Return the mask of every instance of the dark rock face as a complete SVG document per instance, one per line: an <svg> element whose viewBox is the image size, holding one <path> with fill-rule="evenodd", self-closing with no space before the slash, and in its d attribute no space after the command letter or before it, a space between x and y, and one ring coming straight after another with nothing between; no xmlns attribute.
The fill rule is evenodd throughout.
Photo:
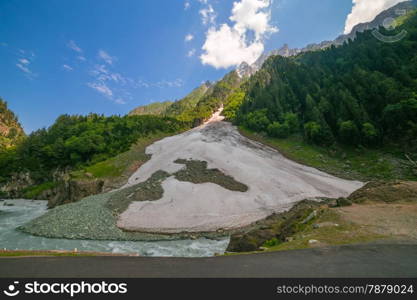
<svg viewBox="0 0 417 300"><path fill-rule="evenodd" d="M309 200L303 200L288 211L281 213L272 215L266 219L258 222L248 231L245 233L232 234L230 242L226 251L231 252L247 252L259 250L259 249L265 242L275 238L279 241L283 242L294 234L308 222L313 221L323 203Z"/></svg>
<svg viewBox="0 0 417 300"><path fill-rule="evenodd" d="M0 191L8 198L17 198L21 197L22 192L25 188L29 187L34 184L34 182L30 175L30 173L26 172L28 173L19 173L12 176L11 180L10 180L5 184L0 187Z"/></svg>
<svg viewBox="0 0 417 300"><path fill-rule="evenodd" d="M48 200L48 208L52 208L59 205L75 202L80 200L88 196L93 195L99 194L103 192L104 182L103 180L99 180L74 180L62 181L52 192L54 196Z"/></svg>

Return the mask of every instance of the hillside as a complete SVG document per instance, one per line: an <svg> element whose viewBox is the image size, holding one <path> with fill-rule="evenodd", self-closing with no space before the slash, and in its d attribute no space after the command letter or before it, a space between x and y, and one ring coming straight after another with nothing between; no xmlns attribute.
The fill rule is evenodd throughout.
<svg viewBox="0 0 417 300"><path fill-rule="evenodd" d="M202 98L208 91L212 87L212 83L207 81L203 84L194 90L184 98L173 103L165 110L165 114L169 116L174 116L180 118L183 116L184 112L193 110L197 105Z"/></svg>
<svg viewBox="0 0 417 300"><path fill-rule="evenodd" d="M176 101L154 102L150 104L138 107L132 110L128 115L157 115L175 117L181 119L182 114L187 111L192 111L196 106L212 85L209 81L208 81L203 84L194 90L189 94L185 97L181 99Z"/></svg>
<svg viewBox="0 0 417 300"><path fill-rule="evenodd" d="M330 41L324 41L317 43L310 44L302 48L290 48L286 43L283 47L271 51L260 56L256 62L250 66L244 63L238 69L238 70L243 67L246 69L245 75L252 75L261 68L263 64L269 57L278 55L286 57L296 56L301 53L322 50L334 46L340 46L347 42L356 38L357 34L365 31L379 28L384 22L384 20L392 18L394 19L403 17L403 14L411 11L417 7L417 0L406 1L401 2L377 15L371 22L363 23L358 24L352 28L351 32L347 34L342 34L335 39Z"/></svg>
<svg viewBox="0 0 417 300"><path fill-rule="evenodd" d="M8 109L7 102L0 98L0 150L13 146L25 136L23 129L18 121L17 117L12 111Z"/></svg>
<svg viewBox="0 0 417 300"><path fill-rule="evenodd" d="M160 138L181 132L188 127L184 123L172 118L156 116L113 116L107 117L95 114L90 114L86 116L61 115L50 128L34 131L22 142L15 147L0 153L0 190L9 197L36 197L46 190L58 188L58 190L48 192L48 197L44 194L44 198L53 197L57 193L62 193L65 198L76 200L80 196L84 196L101 192L103 188L103 182L93 180L125 174L130 174L127 169L133 168L147 159L143 149L149 144ZM72 181L81 177L87 181ZM134 153L138 157L132 158L130 152ZM116 178L115 181L124 181Z"/></svg>
<svg viewBox="0 0 417 300"><path fill-rule="evenodd" d="M158 110L160 115L169 116L188 123L193 127L200 125L211 116L213 112L217 110L222 104L226 104L232 99L228 98L239 89L241 83L243 82L237 72L231 71L220 80L214 83L206 82L194 90L184 98L168 105L164 101L163 103L157 102L146 106L142 106L135 109L129 114L134 114L138 111L142 113L147 112L156 112L155 106ZM165 105L164 110L158 109L163 107Z"/></svg>
<svg viewBox="0 0 417 300"><path fill-rule="evenodd" d="M235 108L236 115L235 122L257 132L263 132L273 137L284 138L294 134L301 134L307 142L327 146L337 143L347 146L381 147L392 146L407 153L414 153L417 146L417 80L417 17L414 12L396 31L406 30L408 33L404 39L396 43L384 43L375 38L371 31L357 32L357 38L338 47L333 46L325 50L306 53L293 57L272 56L264 63L263 68L248 80L243 87L245 94L242 105ZM383 34L393 34L381 28Z"/></svg>
<svg viewBox="0 0 417 300"><path fill-rule="evenodd" d="M140 106L136 108L130 112L129 113L130 116L137 115L164 115L167 108L171 106L174 103L170 101L165 101L167 102L155 102L148 105L142 106Z"/></svg>

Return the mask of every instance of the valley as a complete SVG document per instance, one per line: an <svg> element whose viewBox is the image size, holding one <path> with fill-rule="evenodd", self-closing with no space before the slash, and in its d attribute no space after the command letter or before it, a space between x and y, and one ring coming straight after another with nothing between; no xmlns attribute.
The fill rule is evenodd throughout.
<svg viewBox="0 0 417 300"><path fill-rule="evenodd" d="M287 46L264 54L253 64L243 63L217 81L205 81L180 100L157 102L135 108L125 115L60 115L50 127L37 130L26 136L17 118L4 101L0 101L0 197L8 200L0 201L0 242L5 256L22 251L55 250L67 252L100 252L128 255L198 257L332 247L344 244L373 243L416 244L417 156L417 24L416 1L401 3L377 16L373 22L357 25L350 34L340 36L334 41L311 45L301 49L291 49ZM397 31L404 30L409 34L394 44L378 41L372 33L381 21L402 8L410 9L410 14L401 17Z"/></svg>

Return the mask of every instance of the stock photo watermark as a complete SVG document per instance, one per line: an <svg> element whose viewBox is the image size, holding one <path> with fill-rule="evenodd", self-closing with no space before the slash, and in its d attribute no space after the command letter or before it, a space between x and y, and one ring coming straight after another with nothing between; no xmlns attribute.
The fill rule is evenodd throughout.
<svg viewBox="0 0 417 300"><path fill-rule="evenodd" d="M71 297L71 298L79 294L127 294L127 283L108 283L104 281L93 283L85 282L83 281L79 283L43 283L36 281L19 284L19 281L15 281L8 285L6 289L3 290L4 295L10 297L14 297L20 294L33 295L51 294L60 295L66 295Z"/></svg>
<svg viewBox="0 0 417 300"><path fill-rule="evenodd" d="M398 33L393 35L389 35L381 33L378 29L374 29L372 32L373 36L379 40L386 43L394 43L399 41L405 38L408 33L406 30L402 30ZM392 17L388 17L383 20L382 25L385 29L385 30L389 32L393 32L398 26L399 25L397 20L396 19ZM408 15L407 14L407 10L403 9L397 9L394 13L399 17Z"/></svg>

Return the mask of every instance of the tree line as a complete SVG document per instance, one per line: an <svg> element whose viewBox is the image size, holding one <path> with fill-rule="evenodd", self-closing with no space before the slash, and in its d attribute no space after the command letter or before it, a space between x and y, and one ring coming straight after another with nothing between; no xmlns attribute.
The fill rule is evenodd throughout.
<svg viewBox="0 0 417 300"><path fill-rule="evenodd" d="M90 114L86 116L77 116L63 115L59 117L51 127L35 131L13 148L0 151L0 182L9 180L12 173L25 172L30 172L32 178L41 183L50 179L54 170L68 168L75 169L102 161L128 150L138 139L158 132L175 133L189 125L170 117L147 116L113 116L107 117L96 114Z"/></svg>

